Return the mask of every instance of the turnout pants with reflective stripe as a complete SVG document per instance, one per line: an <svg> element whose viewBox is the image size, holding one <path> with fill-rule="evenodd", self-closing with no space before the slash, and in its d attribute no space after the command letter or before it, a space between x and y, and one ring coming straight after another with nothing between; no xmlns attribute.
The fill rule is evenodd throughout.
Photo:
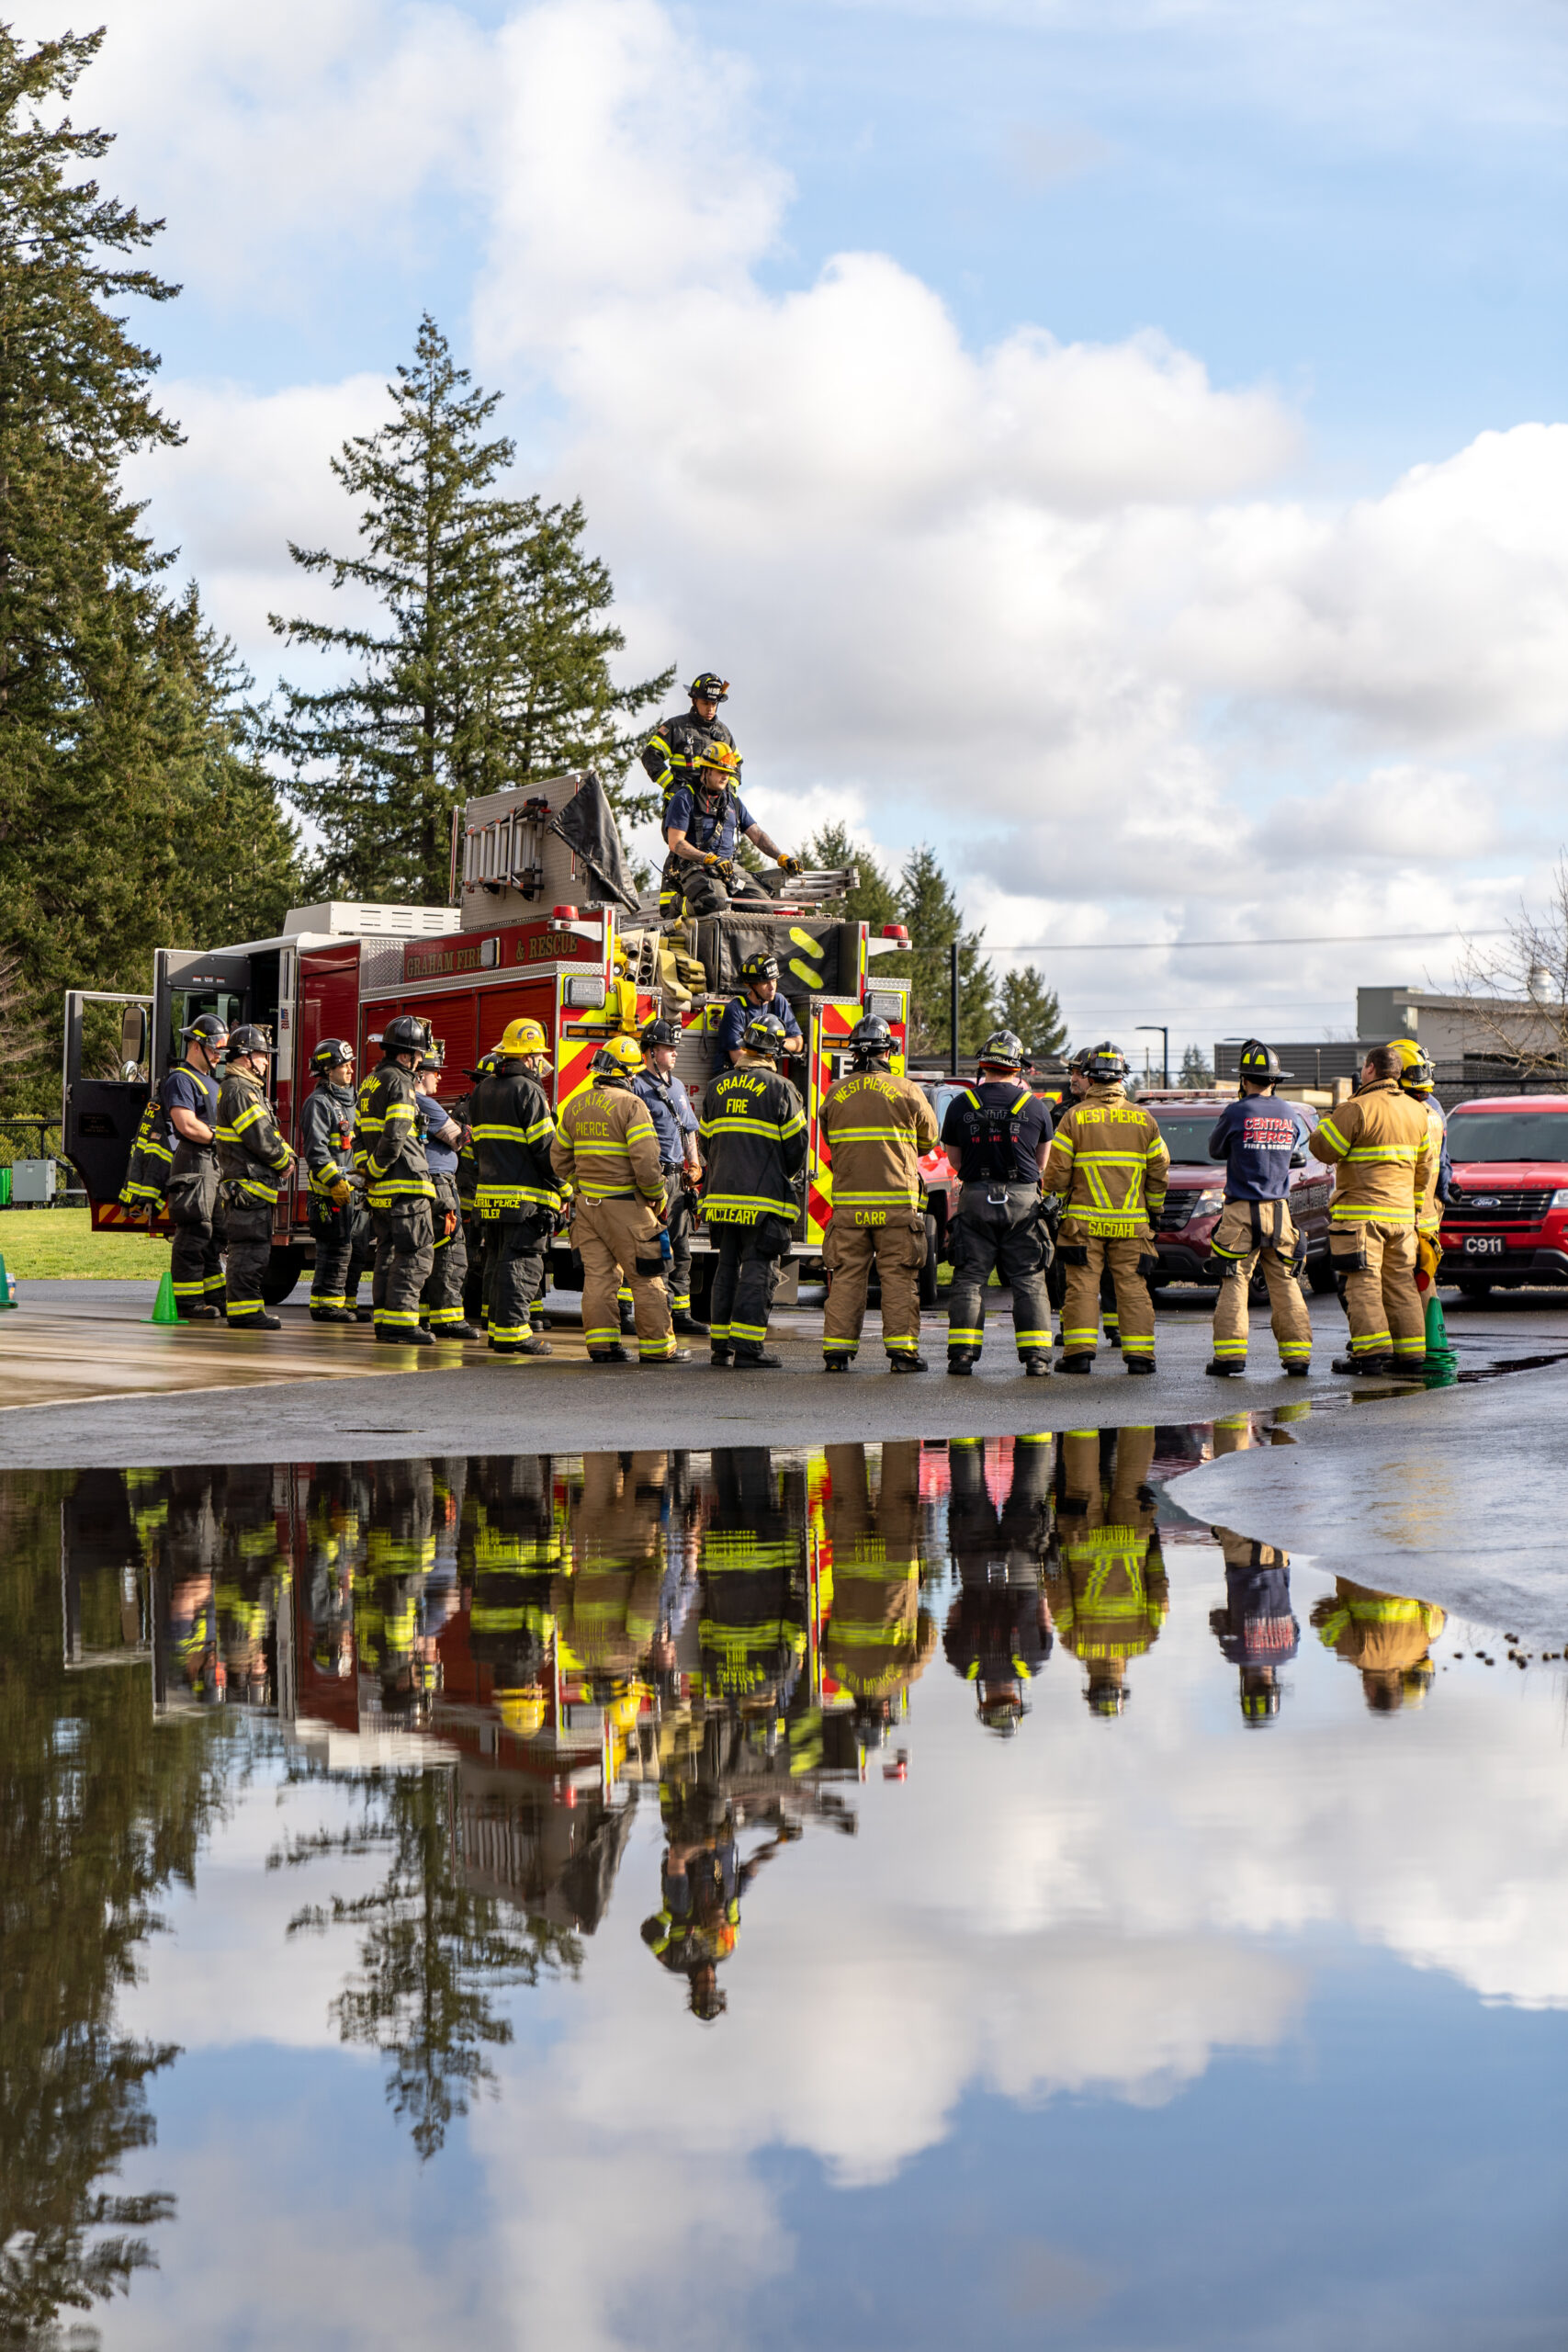
<svg viewBox="0 0 1568 2352"><path fill-rule="evenodd" d="M694 1202L678 1171L665 1173L665 1195L667 1209L667 1227L671 1246L671 1260L668 1276L669 1301L673 1311L690 1312L693 1250Z"/></svg>
<svg viewBox="0 0 1568 2352"><path fill-rule="evenodd" d="M1305 1363L1311 1355L1312 1329L1309 1314L1293 1271L1297 1235L1286 1202L1226 1201L1213 1233L1211 1250L1223 1275L1213 1321L1214 1361L1245 1363L1249 1329L1247 1288L1255 1269L1261 1265L1269 1297L1271 1326L1282 1364Z"/></svg>
<svg viewBox="0 0 1568 2352"><path fill-rule="evenodd" d="M530 1306L543 1279L545 1227L542 1218L514 1222L486 1220L484 1244L484 1310L490 1347L500 1353L517 1348L531 1337Z"/></svg>
<svg viewBox="0 0 1568 2352"><path fill-rule="evenodd" d="M171 1273L175 1300L183 1309L200 1304L221 1305L226 1292L221 1253L224 1227L219 1204L219 1174L215 1154L205 1156L195 1168L183 1169L172 1177L167 1191L167 1210L175 1227L171 1254Z"/></svg>
<svg viewBox="0 0 1568 2352"><path fill-rule="evenodd" d="M762 1215L748 1226L726 1224L709 1227L716 1254L708 1324L711 1346L729 1345L740 1352L757 1353L764 1347L772 1305L793 1232L793 1222L778 1216Z"/></svg>
<svg viewBox="0 0 1568 2352"><path fill-rule="evenodd" d="M265 1311L261 1285L271 1258L274 1211L266 1204L242 1206L227 1201L223 1205L227 1235L226 1280L226 1315L231 1327L256 1321Z"/></svg>
<svg viewBox="0 0 1568 2352"><path fill-rule="evenodd" d="M949 1302L948 1359L970 1361L979 1356L983 1346L987 1286L994 1268L1011 1287L1015 1342L1021 1359L1050 1351L1052 1340L1044 1268L1044 1237L1037 1217L1039 1195L1036 1186L1008 1185L1006 1206L987 1202L986 1185L964 1185L960 1195L959 1215L953 1231L953 1275Z"/></svg>
<svg viewBox="0 0 1568 2352"><path fill-rule="evenodd" d="M436 1172L431 1177L436 1190L433 1218L434 1266L422 1292L423 1318L434 1332L464 1321L463 1300L468 1267L468 1256L455 1178L451 1173ZM457 1221L449 1237L444 1229L448 1214Z"/></svg>
<svg viewBox="0 0 1568 2352"><path fill-rule="evenodd" d="M919 1277L927 1255L924 1216L912 1210L894 1210L879 1224L854 1224L842 1212L832 1216L824 1240L824 1261L830 1279L824 1320L824 1355L829 1357L855 1355L865 1315L870 1268L874 1261L880 1278L883 1340L888 1355L917 1353L920 1331Z"/></svg>
<svg viewBox="0 0 1568 2352"><path fill-rule="evenodd" d="M1370 1223L1336 1227L1330 1238L1336 1273L1341 1278L1353 1355L1393 1355L1412 1360L1426 1354L1424 1312L1416 1284L1416 1237L1413 1227Z"/></svg>
<svg viewBox="0 0 1568 2352"><path fill-rule="evenodd" d="M386 1209L371 1210L377 1249L371 1295L377 1333L406 1331L418 1326L421 1294L434 1266L434 1231L431 1201L410 1195Z"/></svg>
<svg viewBox="0 0 1568 2352"><path fill-rule="evenodd" d="M1065 1290L1061 1336L1063 1354L1093 1353L1097 1344L1102 1272L1108 1269L1113 1280L1122 1354L1152 1361L1155 1353L1155 1308L1147 1283L1138 1270L1140 1257L1152 1253L1152 1240L1136 1236L1105 1236L1087 1234L1069 1217L1061 1227L1058 1248L1064 1262ZM1073 1262L1074 1251L1082 1251L1085 1262Z"/></svg>
<svg viewBox="0 0 1568 2352"><path fill-rule="evenodd" d="M626 1196L579 1202L573 1220L573 1238L584 1268L583 1331L591 1353L618 1346L620 1338L617 1290L623 1277L630 1287L635 1315L639 1360L661 1360L674 1351L671 1311L663 1280L658 1219L645 1200Z"/></svg>
<svg viewBox="0 0 1568 2352"><path fill-rule="evenodd" d="M313 1201L309 1217L317 1250L310 1297L311 1309L351 1308L355 1305L360 1276L374 1262L375 1239L368 1214L357 1195L341 1212Z"/></svg>

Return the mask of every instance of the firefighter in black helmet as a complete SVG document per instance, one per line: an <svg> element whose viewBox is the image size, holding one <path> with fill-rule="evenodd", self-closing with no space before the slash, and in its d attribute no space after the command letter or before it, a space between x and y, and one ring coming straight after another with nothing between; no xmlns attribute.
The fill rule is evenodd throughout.
<svg viewBox="0 0 1568 2352"><path fill-rule="evenodd" d="M803 1050L801 1033L794 1011L781 991L779 966L776 957L764 950L750 955L739 968L743 991L731 999L725 1011L717 1034L715 1067L716 1073L730 1067L739 1049L746 1026L758 1012L768 1012L776 1016L784 1027L786 1052L794 1056Z"/></svg>
<svg viewBox="0 0 1568 2352"><path fill-rule="evenodd" d="M220 1200L227 1231L226 1315L231 1329L279 1329L280 1319L265 1311L262 1284L271 1259L273 1229L279 1192L296 1157L275 1124L265 1089L272 1043L266 1027L245 1023L230 1033L226 1070L219 1100L217 1136Z"/></svg>
<svg viewBox="0 0 1568 2352"><path fill-rule="evenodd" d="M338 1324L355 1322L357 1288L362 1272L374 1261L374 1238L353 1163L355 1047L345 1037L328 1037L321 1041L310 1058L316 1083L301 1112L300 1136L310 1190L310 1227L315 1240L316 1259L310 1298L311 1319Z"/></svg>
<svg viewBox="0 0 1568 2352"><path fill-rule="evenodd" d="M780 1368L783 1359L766 1351L767 1328L781 1262L789 1253L799 1202L797 1189L807 1158L807 1125L799 1100L776 1068L785 1046L782 1024L771 1012L755 1012L744 1034L739 1064L710 1080L701 1106L700 1135L706 1172L703 1212L717 1252L710 1310L710 1361L719 1366Z"/></svg>
<svg viewBox="0 0 1568 2352"><path fill-rule="evenodd" d="M999 1030L987 1039L979 1057L976 1083L957 1089L945 1114L941 1139L958 1170L962 1185L953 1244L953 1276L949 1304L948 1371L967 1376L983 1346L987 1284L994 1268L1010 1283L1017 1352L1027 1376L1049 1374L1052 1340L1044 1272L1052 1250L1043 1211L1040 1182L1050 1138L1049 1107L1023 1080L1024 1048L1015 1034Z"/></svg>
<svg viewBox="0 0 1568 2352"><path fill-rule="evenodd" d="M434 1345L432 1336L419 1327L420 1298L434 1267L434 1187L423 1150L415 1069L432 1043L429 1026L416 1015L398 1014L387 1023L381 1036L382 1060L359 1088L354 1152L355 1168L364 1180L376 1238L376 1261L372 1291L376 1341L388 1344Z"/></svg>
<svg viewBox="0 0 1568 2352"><path fill-rule="evenodd" d="M690 709L660 722L641 750L641 763L667 807L676 789L694 776L696 754L716 741L735 750L733 734L717 717L719 706L728 699L728 684L715 673L706 670L696 676L689 686Z"/></svg>
<svg viewBox="0 0 1568 2352"><path fill-rule="evenodd" d="M167 1192L168 1211L174 1227L171 1269L176 1306L182 1320L217 1320L224 1293L216 1133L220 1089L219 1072L228 1039L228 1025L216 1015L203 1014L180 1032L186 1046L185 1057L160 1082L160 1102L174 1142Z"/></svg>

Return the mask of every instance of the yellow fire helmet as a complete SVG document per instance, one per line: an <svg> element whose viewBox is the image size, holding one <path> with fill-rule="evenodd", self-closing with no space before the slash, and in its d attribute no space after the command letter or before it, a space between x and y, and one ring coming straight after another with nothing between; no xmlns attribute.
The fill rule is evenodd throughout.
<svg viewBox="0 0 1568 2352"><path fill-rule="evenodd" d="M546 1709L546 1693L540 1685L532 1685L517 1690L496 1694L496 1703L503 1726L517 1737L530 1738L537 1735L544 1724Z"/></svg>
<svg viewBox="0 0 1568 2352"><path fill-rule="evenodd" d="M741 754L731 745L716 739L704 745L696 754L694 763L698 766L719 771L730 782L738 781L741 765Z"/></svg>
<svg viewBox="0 0 1568 2352"><path fill-rule="evenodd" d="M645 1063L640 1046L636 1038L627 1035L616 1035L607 1038L592 1057L591 1068L599 1073L628 1075L641 1069Z"/></svg>
<svg viewBox="0 0 1568 2352"><path fill-rule="evenodd" d="M546 1054L548 1050L546 1034L541 1024L532 1018L519 1018L509 1023L502 1035L498 1049L501 1056L510 1058Z"/></svg>
<svg viewBox="0 0 1568 2352"><path fill-rule="evenodd" d="M1435 1068L1430 1057L1417 1041L1410 1038L1392 1040L1392 1048L1400 1057L1402 1065L1401 1085L1404 1091L1423 1096L1431 1092L1436 1081Z"/></svg>

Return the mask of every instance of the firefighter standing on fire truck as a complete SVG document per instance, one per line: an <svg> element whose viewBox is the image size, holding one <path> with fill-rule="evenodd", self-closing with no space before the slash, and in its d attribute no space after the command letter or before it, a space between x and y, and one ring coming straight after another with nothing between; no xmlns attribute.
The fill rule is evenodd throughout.
<svg viewBox="0 0 1568 2352"><path fill-rule="evenodd" d="M728 683L709 670L695 676L689 688L690 710L661 721L640 752L641 763L666 806L681 785L690 779L698 753L715 742L736 749L730 729L717 716L719 706L728 699Z"/></svg>
<svg viewBox="0 0 1568 2352"><path fill-rule="evenodd" d="M571 1098L563 1109L549 1155L557 1180L575 1193L572 1236L584 1265L583 1330L591 1361L617 1363L629 1361L621 1340L616 1289L624 1279L632 1289L639 1363L687 1362L691 1351L675 1348L660 1239L665 1213L665 1188L657 1136L647 1107L632 1090L631 1080L642 1067L642 1051L634 1037L612 1036L592 1059L592 1084Z"/></svg>
<svg viewBox="0 0 1568 2352"><path fill-rule="evenodd" d="M549 1049L543 1026L529 1017L509 1023L495 1051L479 1065L483 1073L468 1099L468 1127L476 1161L474 1193L484 1235L484 1307L491 1351L508 1356L549 1355L550 1344L532 1329L531 1305L542 1286L546 1254L561 1202L549 1156L557 1130L541 1082Z"/></svg>
<svg viewBox="0 0 1568 2352"><path fill-rule="evenodd" d="M353 1168L355 1051L348 1039L326 1038L317 1046L310 1061L317 1081L301 1112L300 1135L310 1189L310 1226L317 1253L310 1296L311 1319L340 1324L356 1321L356 1293L362 1272L374 1262L374 1237Z"/></svg>
<svg viewBox="0 0 1568 2352"><path fill-rule="evenodd" d="M880 1274L883 1337L892 1373L908 1374L927 1368L919 1351L920 1328L919 1275L927 1256L927 1232L921 1200L919 1157L935 1147L939 1126L927 1093L908 1079L890 1074L894 1037L886 1021L869 1016L859 1023L849 1038L852 1069L833 1085L820 1104L819 1133L831 1156L832 1212L823 1245L829 1286L824 1322L824 1364L829 1373L846 1373L855 1359L865 1313L869 1273L874 1261Z"/></svg>
<svg viewBox="0 0 1568 2352"><path fill-rule="evenodd" d="M376 1341L388 1344L434 1345L432 1336L419 1326L419 1302L434 1264L434 1188L421 1138L419 1099L414 1075L419 1059L431 1046L429 1025L414 1015L397 1014L386 1024L381 1040L383 1059L359 1088L355 1140L355 1165L364 1180L377 1241L372 1293Z"/></svg>
<svg viewBox="0 0 1568 2352"><path fill-rule="evenodd" d="M1104 1043L1089 1057L1088 1091L1056 1125L1043 1173L1044 1188L1066 1198L1057 1247L1066 1270L1066 1302L1063 1312L1063 1372L1087 1374L1092 1368L1098 1329L1101 1270L1108 1265L1114 1278L1124 1365L1129 1374L1152 1374L1155 1369L1155 1315L1145 1274L1156 1269L1150 1222L1164 1202L1170 1155L1155 1118L1125 1097L1126 1059L1112 1044Z"/></svg>
<svg viewBox="0 0 1568 2352"><path fill-rule="evenodd" d="M220 1202L227 1231L226 1315L231 1329L281 1329L281 1319L265 1312L262 1283L271 1258L273 1228L280 1179L287 1176L295 1156L275 1124L265 1089L272 1042L265 1027L245 1023L230 1033L227 1067L218 1105L217 1137Z"/></svg>

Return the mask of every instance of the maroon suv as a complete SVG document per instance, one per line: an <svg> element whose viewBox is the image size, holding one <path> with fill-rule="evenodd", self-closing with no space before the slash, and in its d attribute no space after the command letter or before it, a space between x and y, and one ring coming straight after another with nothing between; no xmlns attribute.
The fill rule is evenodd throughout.
<svg viewBox="0 0 1568 2352"><path fill-rule="evenodd" d="M1172 1155L1167 1198L1156 1223L1156 1242L1161 1271L1150 1280L1154 1289L1179 1283L1217 1287L1220 1277L1208 1258L1210 1241L1224 1199L1224 1163L1210 1159L1208 1136L1232 1095L1144 1092L1137 1099L1154 1114ZM1333 1190L1332 1170L1308 1157L1303 1166L1291 1168L1289 1203L1292 1217L1307 1240L1307 1278L1314 1292L1326 1293L1335 1287L1335 1274L1329 1252L1329 1206ZM1311 1126L1316 1125L1317 1113L1309 1105L1296 1105Z"/></svg>
<svg viewBox="0 0 1568 2352"><path fill-rule="evenodd" d="M1483 1295L1495 1285L1568 1283L1568 1095L1482 1099L1458 1105L1449 1116L1448 1134L1452 1176L1442 1224L1440 1282L1455 1283L1464 1295Z"/></svg>

